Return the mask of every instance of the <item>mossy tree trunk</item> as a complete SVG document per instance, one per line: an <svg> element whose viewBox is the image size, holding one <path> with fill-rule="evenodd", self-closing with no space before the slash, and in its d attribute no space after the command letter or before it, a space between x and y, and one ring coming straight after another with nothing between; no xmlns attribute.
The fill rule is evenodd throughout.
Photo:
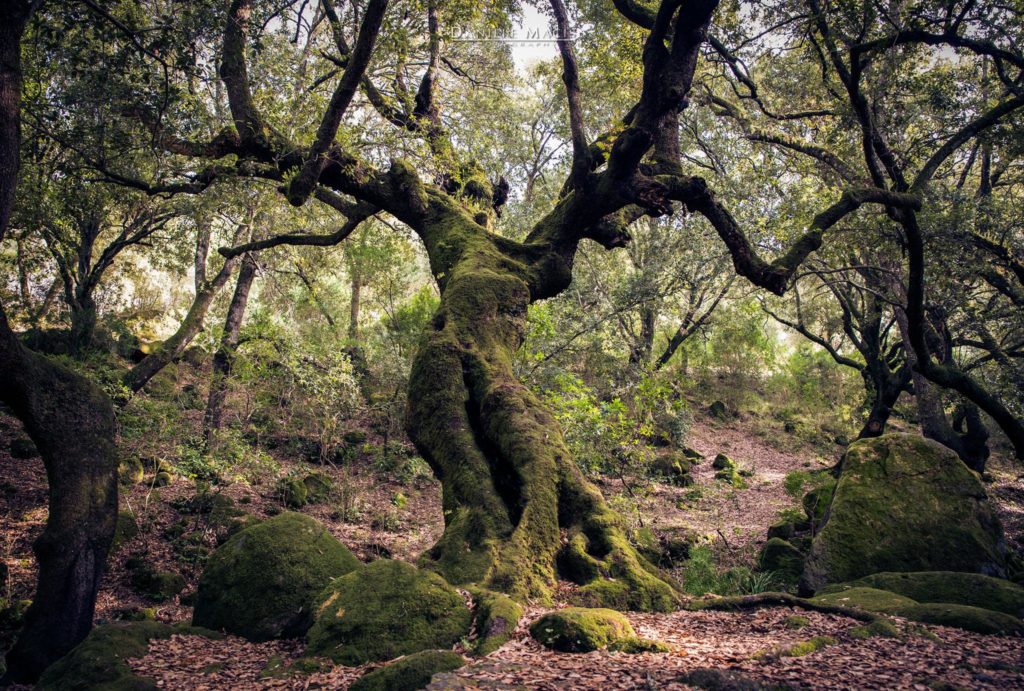
<svg viewBox="0 0 1024 691"><path fill-rule="evenodd" d="M3 681L32 681L49 665L83 640L92 625L96 595L116 525L117 497L114 412L110 400L90 381L25 348L11 330L5 312L0 305L0 398L24 424L45 463L49 485L49 514L45 530L34 545L39 571L37 591L15 646L7 655L8 671ZM5 3L4 21L0 22L0 240L7 231L13 203L19 165L21 72L20 41L34 4L27 1Z"/></svg>
<svg viewBox="0 0 1024 691"><path fill-rule="evenodd" d="M412 368L409 395L408 430L417 447L443 484L444 536L423 558L453 583L478 583L519 597L549 600L558 575L582 584L581 597L590 603L649 610L670 610L677 602L676 590L630 546L622 522L576 467L553 414L513 375L512 362L525 334L527 309L532 301L559 293L568 286L574 247L540 246L532 248L505 242L488 232L455 206L442 207L430 214L421 230L441 292L440 306L428 328Z"/></svg>
<svg viewBox="0 0 1024 691"><path fill-rule="evenodd" d="M24 424L44 460L49 486L49 514L44 532L33 546L39 567L37 590L14 648L7 655L9 679L17 681L32 681L49 665L79 643L91 629L96 595L115 528L117 511L117 462L114 442L116 429L112 403L94 383L25 348L10 330L5 317L0 313L0 388L3 400Z"/></svg>

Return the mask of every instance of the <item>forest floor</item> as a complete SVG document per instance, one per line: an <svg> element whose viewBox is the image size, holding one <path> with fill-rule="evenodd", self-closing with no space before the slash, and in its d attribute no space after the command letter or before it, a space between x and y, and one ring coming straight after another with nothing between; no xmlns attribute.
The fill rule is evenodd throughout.
<svg viewBox="0 0 1024 691"><path fill-rule="evenodd" d="M452 674L436 676L432 689L686 689L684 675L698 669L730 670L760 684L805 689L883 689L1024 688L1024 639L981 635L943 627L907 625L902 638L859 638L850 631L861 623L845 617L776 607L741 612L681 611L669 614L628 614L639 635L669 644L672 653L631 655L601 651L584 655L548 652L528 636L527 625L546 610L530 607L512 642ZM788 472L829 467L837 461L843 447L823 450L806 445L779 430L767 431L751 417L723 421L700 417L696 420L687 442L708 457L694 469L695 485L681 488L627 478L601 481L602 490L635 527L641 523L661 536L685 536L711 545L721 565L750 565L778 511L796 505L783 486ZM182 509L196 492L196 483L180 478L162 489L142 483L123 493L121 509L133 512L140 531L114 552L97 602L97 622L111 621L148 607L160 622L188 621L192 609L181 602L195 589L201 569L189 546L213 549L218 538L217 527ZM443 528L438 483L422 473L398 479L380 471L379 460L361 457L344 468L279 458L283 472L323 471L331 475L343 496L341 502L303 507L364 561L384 556L412 561L438 538ZM148 655L129 664L167 689L343 688L374 666L339 668L301 678L265 679L259 675L272 656L290 660L302 656L301 640L253 644L232 636L217 642L188 635L152 642ZM31 597L36 572L30 546L46 521L46 476L39 458L12 459L7 451L12 438L23 435L16 420L0 412L0 556L10 572L0 596L12 601ZM1006 524L1008 541L1019 549L1024 528L1024 481L1013 467L995 458L988 487ZM188 583L181 596L157 604L132 589L129 558L141 555L157 569L180 572ZM217 487L247 513L263 516L282 510L273 478ZM753 472L744 490L715 481L710 459L719 451L728 454L742 468ZM787 646L818 636L831 636L835 643L803 657L786 656ZM181 525L187 535L200 536L183 546Z"/></svg>

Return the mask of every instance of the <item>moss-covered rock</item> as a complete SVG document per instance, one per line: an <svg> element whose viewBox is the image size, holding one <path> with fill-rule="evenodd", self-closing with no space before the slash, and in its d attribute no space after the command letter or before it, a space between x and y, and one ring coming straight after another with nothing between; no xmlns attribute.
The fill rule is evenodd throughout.
<svg viewBox="0 0 1024 691"><path fill-rule="evenodd" d="M9 452L12 458L17 459L26 459L36 457L39 453L33 441L26 437L16 437L10 443Z"/></svg>
<svg viewBox="0 0 1024 691"><path fill-rule="evenodd" d="M142 459L137 456L132 455L121 459L118 471L119 481L121 485L128 486L138 484L144 479L145 467Z"/></svg>
<svg viewBox="0 0 1024 691"><path fill-rule="evenodd" d="M729 456L724 453L718 453L713 460L712 466L716 471L731 470L735 470L737 467L734 461Z"/></svg>
<svg viewBox="0 0 1024 691"><path fill-rule="evenodd" d="M841 592L852 587L866 587L889 591L912 599L920 603L948 603L978 607L1001 612L1018 617L1024 616L1024 588L1009 581L978 574L954 572L926 572L898 573L887 572L872 575L852 582L827 586L821 590L821 594Z"/></svg>
<svg viewBox="0 0 1024 691"><path fill-rule="evenodd" d="M289 508L294 509L300 508L304 506L308 503L308 488L301 478L291 476L279 479L275 486L277 494L282 503Z"/></svg>
<svg viewBox="0 0 1024 691"><path fill-rule="evenodd" d="M451 651L429 650L412 654L365 675L357 680L349 687L350 691L415 691L426 687L435 674L453 671L465 665L465 659L457 653Z"/></svg>
<svg viewBox="0 0 1024 691"><path fill-rule="evenodd" d="M891 638L901 638L900 632L890 620L884 618L880 618L863 625L853 627L847 631L853 638L866 639L878 637Z"/></svg>
<svg viewBox="0 0 1024 691"><path fill-rule="evenodd" d="M863 439L851 445L842 462L842 475L838 481L825 524L814 538L801 580L802 589L813 592L828 583L845 582L880 572L946 570L983 573L1002 577L1006 575L1007 554L1001 526L977 475L967 468L952 451L933 441L906 434L892 434L872 439Z"/></svg>
<svg viewBox="0 0 1024 691"><path fill-rule="evenodd" d="M605 648L618 641L636 637L636 633L625 616L616 611L600 608L581 608L573 607L548 613L536 621L530 628L531 636L546 647L563 652L589 652Z"/></svg>
<svg viewBox="0 0 1024 691"><path fill-rule="evenodd" d="M888 591L865 587L856 587L837 592L824 594L816 596L809 601L821 605L847 607L872 612L893 614L898 610L917 604L914 600Z"/></svg>
<svg viewBox="0 0 1024 691"><path fill-rule="evenodd" d="M787 541L779 538L770 538L762 548L759 556L758 567L760 571L773 572L785 583L789 585L796 585L804 566L804 557L798 549Z"/></svg>
<svg viewBox="0 0 1024 691"><path fill-rule="evenodd" d="M175 626L149 621L107 624L94 628L81 644L46 670L41 677L36 687L37 691L140 691L157 688L152 680L135 675L125 661L129 658L141 657L146 654L150 640L168 638L174 634L197 635L216 637L212 632L190 627Z"/></svg>
<svg viewBox="0 0 1024 691"><path fill-rule="evenodd" d="M1003 613L976 607L946 603L919 603L894 613L909 619L922 623L954 627L983 634L1016 635L1024 634L1024 623L1016 617Z"/></svg>
<svg viewBox="0 0 1024 691"><path fill-rule="evenodd" d="M178 573L153 569L149 563L136 563L132 569L131 583L133 588L139 593L156 602L163 602L169 600L180 593L186 586L186 580Z"/></svg>
<svg viewBox="0 0 1024 691"><path fill-rule="evenodd" d="M679 677L678 681L699 689L704 689L708 691L765 691L771 687L736 671L727 669L699 668L690 671Z"/></svg>
<svg viewBox="0 0 1024 691"><path fill-rule="evenodd" d="M197 625L238 634L254 641L301 636L313 622L315 605L319 594L333 579L348 573L359 566L359 561L316 520L296 513L286 512L239 531L211 555L199 583L193 621Z"/></svg>
<svg viewBox="0 0 1024 691"><path fill-rule="evenodd" d="M672 651L671 647L659 641L651 639L636 637L626 637L615 641L608 646L609 651L620 652L628 654L657 653L667 653Z"/></svg>
<svg viewBox="0 0 1024 691"><path fill-rule="evenodd" d="M329 501L333 493L334 487L334 483L331 477L325 473L317 472L313 472L306 476L302 481L306 489L306 502L310 504L317 504Z"/></svg>
<svg viewBox="0 0 1024 691"><path fill-rule="evenodd" d="M111 547L111 554L115 553L139 534L139 528L134 514L129 511L119 511L118 514L114 538Z"/></svg>
<svg viewBox="0 0 1024 691"><path fill-rule="evenodd" d="M651 475L675 486L681 487L690 486L693 482L691 474L692 460L684 454L686 453L668 450L659 454L651 462L649 470Z"/></svg>
<svg viewBox="0 0 1024 691"><path fill-rule="evenodd" d="M424 650L450 647L469 631L473 616L460 595L436 573L420 570L407 563L390 560L379 560L335 580L320 594L316 621L307 634L307 654L324 656L344 665L357 665L372 661L382 661Z"/></svg>
<svg viewBox="0 0 1024 691"><path fill-rule="evenodd" d="M908 597L887 591L865 587L852 587L845 590L823 594L810 599L817 604L850 607L871 612L893 615L919 622L954 627L985 634L1015 634L1024 632L1024 624L1018 618L1005 613L964 605L949 603L919 603Z"/></svg>
<svg viewBox="0 0 1024 691"><path fill-rule="evenodd" d="M475 648L477 654L483 656L495 651L511 639L523 612L522 607L504 594L481 590L472 590L475 603L475 623L478 636Z"/></svg>
<svg viewBox="0 0 1024 691"><path fill-rule="evenodd" d="M829 646L834 645L838 642L835 638L828 636L818 636L789 645L781 649L779 654L784 657L801 657L817 651Z"/></svg>

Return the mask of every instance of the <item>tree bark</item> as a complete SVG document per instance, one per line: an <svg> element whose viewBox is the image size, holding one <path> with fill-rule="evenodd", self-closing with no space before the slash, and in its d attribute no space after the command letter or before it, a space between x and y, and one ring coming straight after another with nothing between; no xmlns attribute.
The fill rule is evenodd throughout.
<svg viewBox="0 0 1024 691"><path fill-rule="evenodd" d="M116 524L117 500L117 464L114 444L115 420L111 402L94 383L26 349L11 330L5 312L0 305L0 398L19 417L43 458L49 484L49 513L45 530L33 546L39 567L37 591L17 641L7 656L8 670L2 682L33 682L43 670L83 640L92 625L96 596ZM20 42L33 4L27 2L6 2L4 19L0 24L0 240L7 233L19 168L21 71Z"/></svg>
<svg viewBox="0 0 1024 691"><path fill-rule="evenodd" d="M44 532L33 546L39 566L37 590L18 641L8 655L8 680L22 682L33 681L49 665L67 653L85 637L91 627L97 593L116 525L117 505L117 462L114 442L116 427L111 402L94 383L24 348L10 330L5 317L0 312L0 389L3 400L23 423L43 458L49 485L49 514Z"/></svg>
<svg viewBox="0 0 1024 691"><path fill-rule="evenodd" d="M226 395L228 382L239 342L240 331L246 308L251 287L257 272L257 264L252 254L246 254L243 259L230 305L226 317L223 334L218 349L213 358L212 374L208 401L204 419L204 435L205 443L208 448L215 433L222 428L223 406Z"/></svg>
<svg viewBox="0 0 1024 691"><path fill-rule="evenodd" d="M513 375L512 360L525 335L527 306L534 300L564 291L570 274L555 259L530 266L472 221L464 212L433 213L422 232L442 299L414 360L409 387L408 433L442 483L445 533L423 559L454 584L477 583L526 599L550 600L557 574L581 584L580 601L589 604L647 610L667 610L675 607L679 597L664 575L638 555L628 541L620 517L608 508L597 489L587 482L571 458L554 415Z"/></svg>

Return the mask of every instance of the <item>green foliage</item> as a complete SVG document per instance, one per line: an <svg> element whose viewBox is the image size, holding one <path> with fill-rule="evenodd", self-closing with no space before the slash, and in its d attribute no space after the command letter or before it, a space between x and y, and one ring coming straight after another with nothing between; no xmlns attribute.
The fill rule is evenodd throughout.
<svg viewBox="0 0 1024 691"><path fill-rule="evenodd" d="M717 564L711 547L707 545L691 546L689 556L683 565L683 587L686 593L698 596L712 594L724 596L753 594L771 591L778 586L778 578L774 572L760 572L756 573L745 567L720 568Z"/></svg>

